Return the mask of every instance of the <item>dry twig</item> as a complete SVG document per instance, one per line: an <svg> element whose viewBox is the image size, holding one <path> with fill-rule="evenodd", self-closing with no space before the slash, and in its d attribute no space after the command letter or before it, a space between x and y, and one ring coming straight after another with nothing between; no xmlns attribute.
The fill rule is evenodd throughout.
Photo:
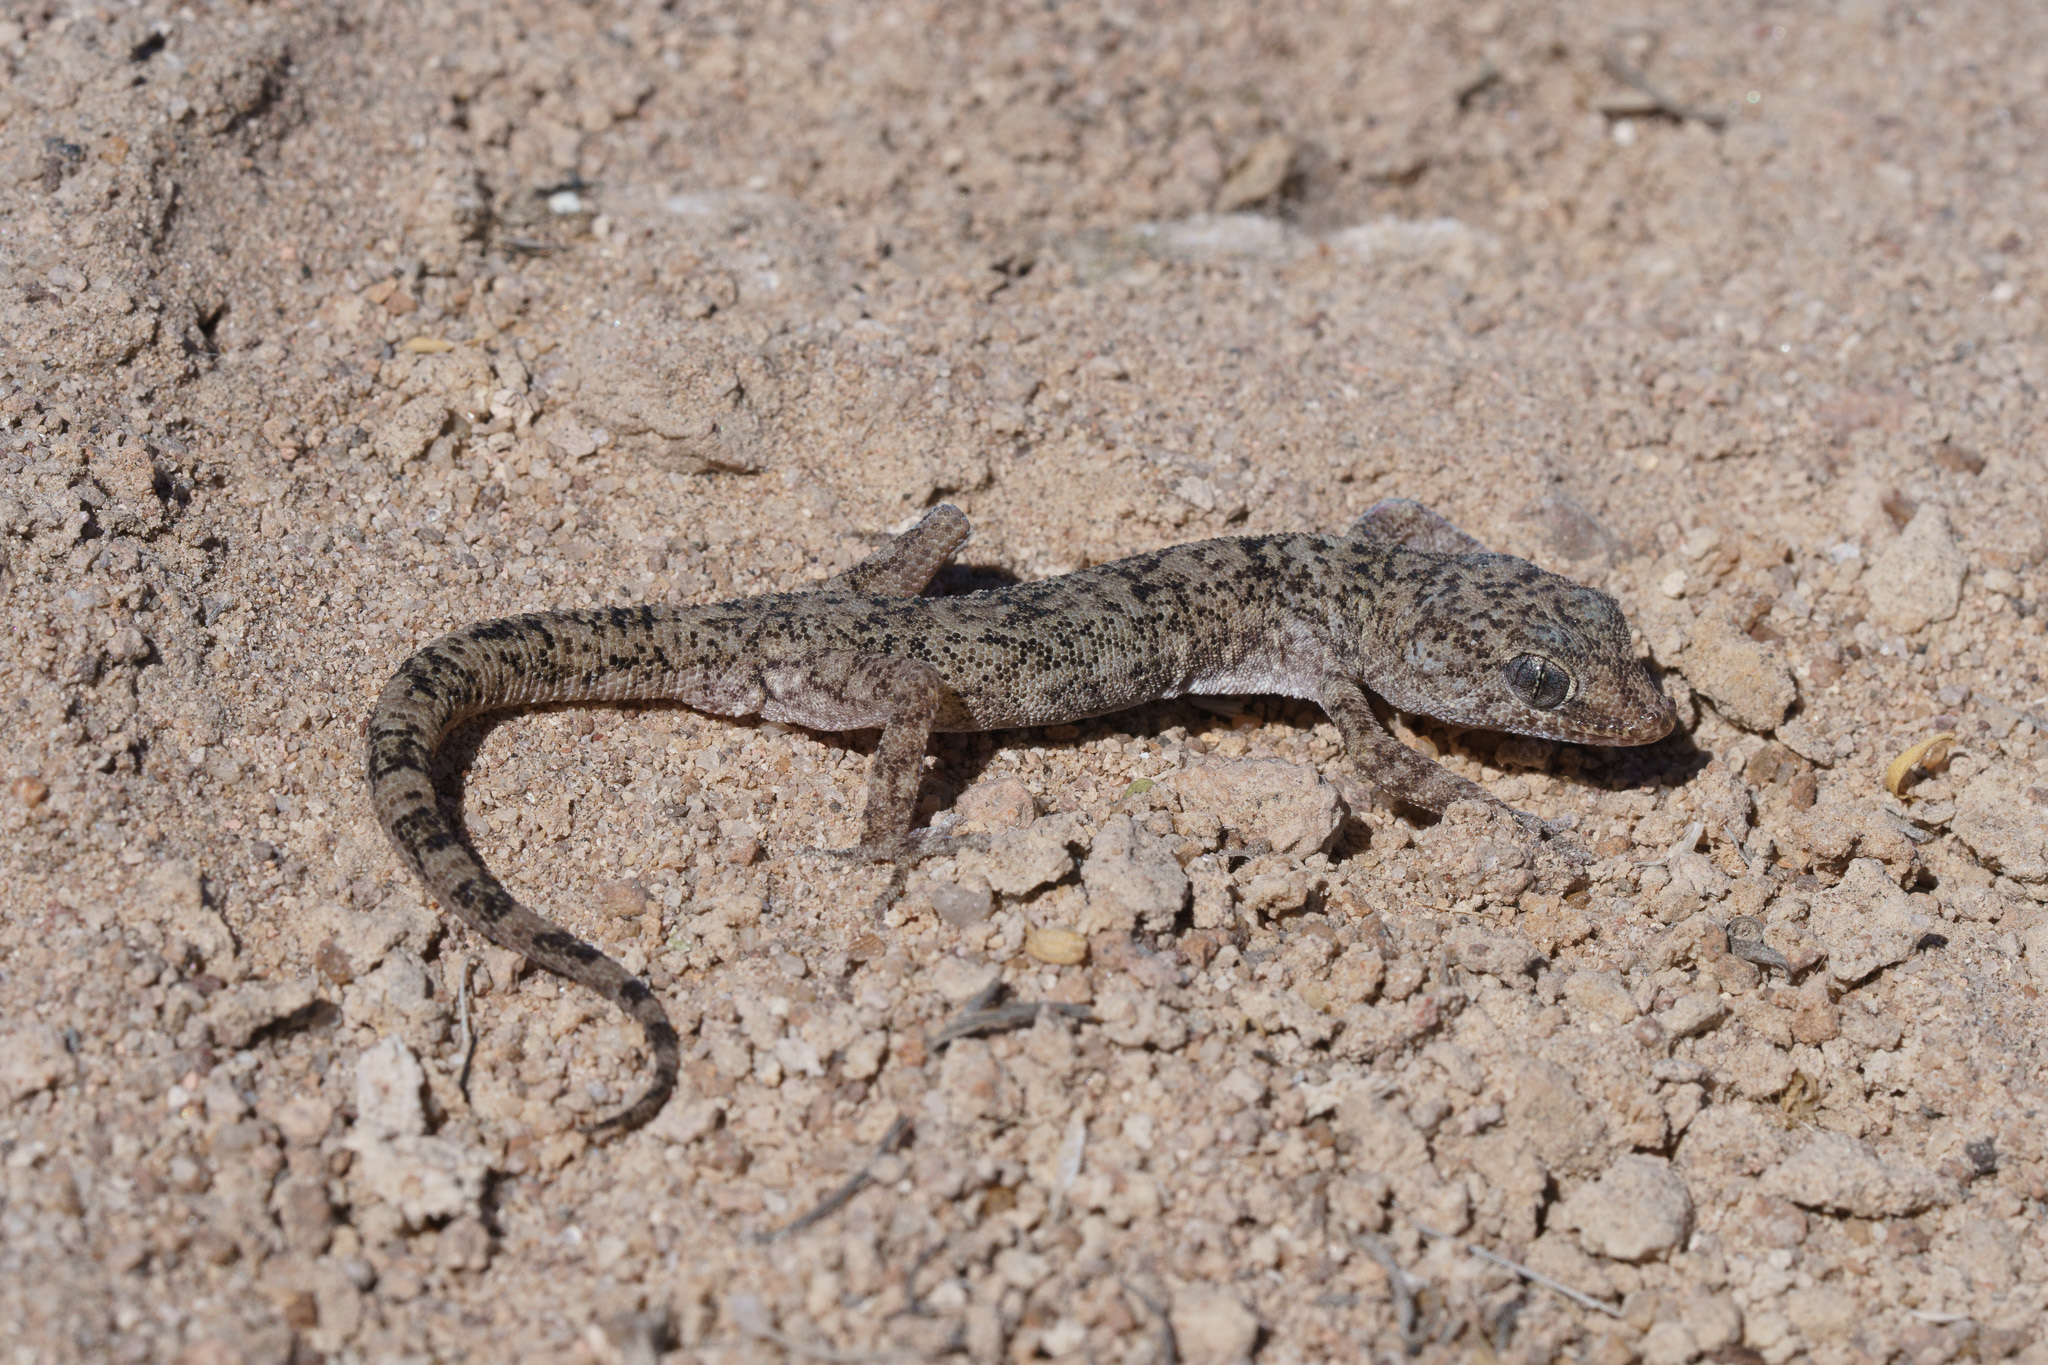
<svg viewBox="0 0 2048 1365"><path fill-rule="evenodd" d="M1726 115L1677 102L1653 85L1643 73L1628 62L1617 52L1610 50L1602 55L1603 66L1612 75L1640 93L1651 104L1648 112L1681 122L1691 120L1718 131L1726 125Z"/></svg>
<svg viewBox="0 0 2048 1365"><path fill-rule="evenodd" d="M1789 980L1793 974L1791 966L1781 953L1769 946L1764 937L1764 926L1752 916L1737 916L1729 921L1725 929L1730 955L1767 969L1774 969L1783 973Z"/></svg>
<svg viewBox="0 0 2048 1365"><path fill-rule="evenodd" d="M999 979L965 1002L957 1016L927 1038L927 1049L935 1053L957 1039L1030 1026L1044 1010L1086 1022L1094 1022L1093 1010L1083 1005L1037 1001L999 1004L1010 988Z"/></svg>
<svg viewBox="0 0 2048 1365"><path fill-rule="evenodd" d="M475 963L465 952L462 958L459 974L458 1007L459 1028L465 1041L463 1059L458 1078L458 1088L466 1103L472 1103L469 1091L469 1084L477 1041L470 1005L470 978Z"/></svg>
<svg viewBox="0 0 2048 1365"><path fill-rule="evenodd" d="M1429 1237L1450 1242L1472 1255L1502 1267L1533 1283L1552 1290L1581 1306L1618 1319L1623 1315L1620 1309L1530 1268L1477 1245L1416 1222L1415 1229Z"/></svg>
<svg viewBox="0 0 2048 1365"><path fill-rule="evenodd" d="M1179 1365L1178 1343L1170 1318L1165 1309L1124 1277L1119 1274L1119 1282L1123 1289L1159 1321L1161 1338L1161 1365Z"/></svg>
<svg viewBox="0 0 2048 1365"><path fill-rule="evenodd" d="M1031 1026L1042 1012L1093 1023L1095 1017L1091 1008L1084 1005L1045 1001L1026 1001L965 1012L957 1016L928 1040L928 1049L935 1051L960 1038L1000 1032Z"/></svg>
<svg viewBox="0 0 2048 1365"><path fill-rule="evenodd" d="M1415 1329L1417 1310L1415 1294L1420 1285L1399 1263L1389 1246L1380 1237L1370 1234L1356 1234L1353 1241L1386 1273L1393 1298L1397 1325L1404 1340L1416 1342Z"/></svg>
<svg viewBox="0 0 2048 1365"><path fill-rule="evenodd" d="M938 1254L946 1249L947 1243L943 1239L926 1246L920 1251L905 1273L903 1279L905 1299L905 1305L899 1312L903 1314L921 1316L926 1314L916 1287L916 1278Z"/></svg>
<svg viewBox="0 0 2048 1365"><path fill-rule="evenodd" d="M873 1166L881 1157L892 1154L900 1147L914 1125L910 1115L899 1115L887 1131L871 1157L863 1166L810 1210L782 1228L759 1234L755 1240L764 1244L807 1229L841 1209L872 1180Z"/></svg>
<svg viewBox="0 0 2048 1365"><path fill-rule="evenodd" d="M1455 101L1460 110L1468 109L1477 97L1501 82L1503 74L1489 61L1483 63L1480 69L1463 83L1455 92Z"/></svg>

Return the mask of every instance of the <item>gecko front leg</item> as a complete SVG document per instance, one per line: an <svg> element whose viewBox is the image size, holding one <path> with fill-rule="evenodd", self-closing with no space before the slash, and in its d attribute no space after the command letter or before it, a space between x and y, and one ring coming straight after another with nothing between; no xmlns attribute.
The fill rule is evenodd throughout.
<svg viewBox="0 0 2048 1365"><path fill-rule="evenodd" d="M964 513L948 503L931 508L916 524L851 568L818 585L819 591L840 591L874 596L913 597L921 593L972 533Z"/></svg>
<svg viewBox="0 0 2048 1365"><path fill-rule="evenodd" d="M802 851L862 862L893 862L897 867L873 911L877 919L903 891L909 868L958 841L911 832L926 746L939 703L939 675L926 664L847 652L826 652L809 659L763 669L762 680L772 700L762 711L763 718L826 730L883 728L870 771L860 844L851 849ZM872 596L917 597L971 535L971 526L959 508L943 503L931 509L916 524L854 566L819 585L820 591L840 591Z"/></svg>
<svg viewBox="0 0 2048 1365"><path fill-rule="evenodd" d="M1533 814L1507 806L1476 783L1452 773L1398 741L1379 723L1362 688L1354 681L1339 678L1325 682L1318 702L1340 731L1348 757L1359 774L1393 798L1439 814L1455 801L1474 800L1508 809L1525 832L1537 838L1552 831L1549 824Z"/></svg>

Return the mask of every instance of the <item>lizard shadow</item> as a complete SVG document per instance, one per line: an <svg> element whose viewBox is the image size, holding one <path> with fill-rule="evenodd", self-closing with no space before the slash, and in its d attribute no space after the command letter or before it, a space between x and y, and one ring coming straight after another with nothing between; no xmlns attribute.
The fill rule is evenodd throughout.
<svg viewBox="0 0 2048 1365"><path fill-rule="evenodd" d="M932 735L927 749L935 761L926 773L918 805L919 824L948 809L989 770L1000 750L1024 747L1070 750L1108 736L1156 742L1175 730L1205 741L1203 752L1213 752L1218 740L1240 729L1275 723L1305 734L1327 720L1313 701L1268 695L1175 698L1152 702L1064 726ZM1697 746L1691 734L1682 728L1645 747L1550 743L1543 766L1526 770L1544 773L1561 784L1597 792L1681 786L1707 766L1716 755ZM1400 714L1402 730L1428 735L1441 753L1498 765L1500 745L1517 737L1508 732L1448 726L1427 716ZM839 752L872 755L879 731L810 732L818 742ZM1420 828L1436 825L1442 815L1375 792L1375 802ZM1335 859L1364 848L1358 813L1353 811L1331 854ZM1305 759L1327 777L1336 772L1370 782L1372 773L1350 774L1341 754L1326 760ZM1559 764L1550 756L1569 748L1581 755L1576 772ZM1384 721L1398 714L1374 696L1375 710ZM1067 803L1057 794L1048 809L1084 809ZM1055 739L1048 731L1078 731Z"/></svg>
<svg viewBox="0 0 2048 1365"><path fill-rule="evenodd" d="M1503 758L1501 751L1505 744L1524 738L1510 732L1449 726L1431 717L1400 714L1398 733L1425 734L1441 753L1497 767L1508 773L1525 772L1544 775L1564 787L1594 792L1613 792L1639 788L1656 789L1682 786L1714 760L1714 753L1699 748L1690 733L1680 728L1650 745L1610 746L1580 742L1542 741L1541 761L1533 766L1520 758ZM1396 801L1393 807L1416 825L1435 825L1442 814ZM1557 756L1568 750L1578 755L1575 763L1559 763Z"/></svg>
<svg viewBox="0 0 2048 1365"><path fill-rule="evenodd" d="M428 776L438 801L450 815L456 839L479 862L490 865L476 844L465 816L467 801L467 779L492 735L502 727L550 714L593 715L609 712L622 716L675 711L734 731L789 730L803 734L833 753L872 759L881 732L876 728L836 731L777 726L758 717L728 717L702 711L681 702L652 700L596 705L576 702L538 703L496 712L467 721L449 731L433 754ZM974 741L988 736L943 734L932 736L931 752L940 755L938 768L928 774L919 813L927 814L947 806L974 778L951 783L944 781L948 756L963 760L971 773L978 773L993 756L997 746L990 744L983 755L961 755L959 741ZM686 818L680 809L672 807L665 812L678 825ZM934 791L945 797L933 805ZM949 770L960 771L959 762Z"/></svg>
<svg viewBox="0 0 2048 1365"><path fill-rule="evenodd" d="M1653 744L1629 748L1603 747L1599 751L1605 758L1604 771L1612 782L1601 786L1605 790L1617 790L1632 787L1682 787L1715 760L1717 753L1699 747L1690 731L1680 728Z"/></svg>
<svg viewBox="0 0 2048 1365"><path fill-rule="evenodd" d="M920 597L951 597L1015 586L1024 580L1013 572L1000 566L962 563L948 563L935 574L931 583Z"/></svg>

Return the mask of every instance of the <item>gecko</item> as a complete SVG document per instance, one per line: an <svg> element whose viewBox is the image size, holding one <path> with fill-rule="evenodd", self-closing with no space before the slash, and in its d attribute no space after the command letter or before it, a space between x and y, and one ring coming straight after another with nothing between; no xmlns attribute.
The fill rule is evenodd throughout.
<svg viewBox="0 0 2048 1365"><path fill-rule="evenodd" d="M1463 726L1601 746L1650 744L1671 732L1676 711L1633 648L1629 625L1613 597L1487 547L1417 502L1391 498L1374 505L1345 534L1283 533L1206 540L1145 553L1052 578L949 597L918 596L970 534L965 515L945 505L850 570L813 588L699 605L596 608L522 615L473 625L435 640L404 661L381 693L368 724L367 775L374 811L400 855L444 909L488 940L602 995L642 1025L654 1075L645 1092L592 1131L630 1129L655 1117L675 1088L680 1040L652 988L608 956L516 900L478 857L432 787L429 767L444 736L479 715L538 704L670 700L722 717L754 716L823 731L879 729L854 856L904 866L945 848L944 837L912 829L929 736L1062 724L1185 695L1277 695L1316 702L1340 731L1346 760L1390 797L1434 813L1464 799L1502 806L1486 789L1402 744L1376 717L1369 692L1397 710ZM1514 811L1532 838L1550 833L1542 820Z"/></svg>

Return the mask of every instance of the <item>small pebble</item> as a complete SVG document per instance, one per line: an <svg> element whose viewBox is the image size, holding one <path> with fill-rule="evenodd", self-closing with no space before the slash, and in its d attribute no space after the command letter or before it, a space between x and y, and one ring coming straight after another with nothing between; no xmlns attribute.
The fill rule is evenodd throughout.
<svg viewBox="0 0 2048 1365"><path fill-rule="evenodd" d="M1747 730L1769 732L1782 722L1798 696L1797 685L1781 652L1748 636L1720 610L1709 610L1695 622L1677 666L1689 684L1712 701L1722 716Z"/></svg>
<svg viewBox="0 0 2048 1365"><path fill-rule="evenodd" d="M1685 1183L1666 1161L1655 1157L1628 1155L1617 1158L1598 1180L1571 1193L1558 1206L1560 1224L1576 1229L1582 1247L1590 1253L1624 1261L1640 1261L1659 1256L1683 1244L1692 1224L1693 1202Z"/></svg>
<svg viewBox="0 0 2048 1365"><path fill-rule="evenodd" d="M949 955L940 959L930 970L929 979L934 988L953 1005L962 1005L985 992L1000 976L1000 969L997 965Z"/></svg>
<svg viewBox="0 0 2048 1365"><path fill-rule="evenodd" d="M1003 776L979 782L962 792L954 806L962 819L978 822L991 828L1022 828L1031 824L1038 814L1035 798L1023 781L1015 776Z"/></svg>
<svg viewBox="0 0 2048 1365"><path fill-rule="evenodd" d="M1259 1319L1235 1291L1219 1284L1188 1284L1175 1293L1169 1315L1176 1343L1189 1365L1219 1365L1248 1359L1259 1335Z"/></svg>
<svg viewBox="0 0 2048 1365"><path fill-rule="evenodd" d="M929 884L926 894L934 910L942 921L956 929L965 928L984 922L991 916L993 906L992 893L986 878L970 874L957 881L934 881Z"/></svg>
<svg viewBox="0 0 2048 1365"><path fill-rule="evenodd" d="M1937 505L1922 506L1898 538L1870 569L1863 582L1871 604L1871 617L1878 625L1908 635L1931 623L1953 618L1959 606L1961 586L1967 564L1956 544L1945 512Z"/></svg>
<svg viewBox="0 0 2048 1365"><path fill-rule="evenodd" d="M1052 965L1077 965L1086 958L1087 944L1085 937L1070 929L1056 927L1030 928L1025 934L1023 946L1026 953L1035 960Z"/></svg>
<svg viewBox="0 0 2048 1365"><path fill-rule="evenodd" d="M627 879L603 884L599 889L598 896L599 907L609 917L620 920L637 919L645 913L649 904L645 890L637 880Z"/></svg>

